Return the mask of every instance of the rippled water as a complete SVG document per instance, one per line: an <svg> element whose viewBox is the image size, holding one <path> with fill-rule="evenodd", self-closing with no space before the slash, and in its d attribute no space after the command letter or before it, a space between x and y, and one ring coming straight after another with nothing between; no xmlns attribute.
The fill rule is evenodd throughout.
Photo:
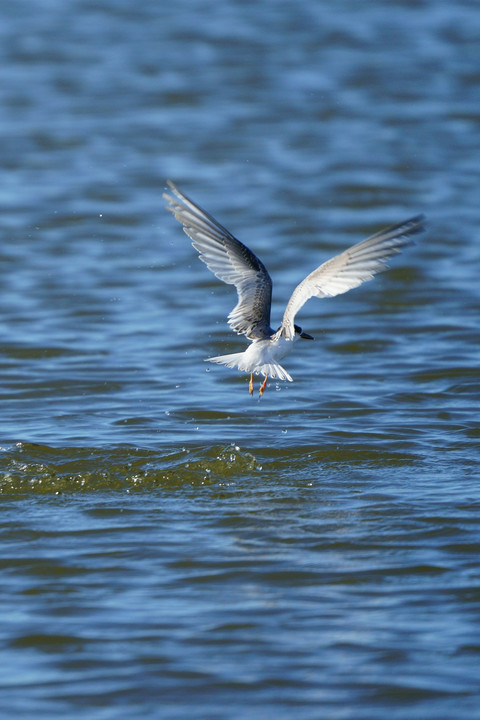
<svg viewBox="0 0 480 720"><path fill-rule="evenodd" d="M305 3L176 2L18 0L2 1L0 34L1 300L0 532L2 673L0 703L1 717L156 718L441 719L480 717L479 665L480 641L479 352L479 71L480 16L475 2ZM225 324L235 295L208 272L160 199L168 176L263 258L274 279L273 325L280 320L289 292L314 266L375 230L422 211L430 228L384 275L345 296L307 303L298 320L317 340L299 347L284 361L295 383L270 385L262 400L249 398L246 376L202 362L205 357L239 350L245 345Z"/></svg>

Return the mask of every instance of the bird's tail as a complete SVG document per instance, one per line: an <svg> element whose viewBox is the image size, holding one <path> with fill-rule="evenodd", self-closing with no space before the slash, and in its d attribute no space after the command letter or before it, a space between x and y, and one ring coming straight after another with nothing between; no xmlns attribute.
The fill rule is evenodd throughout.
<svg viewBox="0 0 480 720"><path fill-rule="evenodd" d="M220 356L212 357L205 359L205 362L213 362L218 364L222 364L230 368L237 368L241 370L245 369L241 361L244 359L244 352L229 354Z"/></svg>
<svg viewBox="0 0 480 720"><path fill-rule="evenodd" d="M238 370L250 373L251 372L257 375L262 375L274 379L287 380L293 382L292 378L289 374L279 363L272 359L270 362L251 367L249 363L245 361L245 352L236 353L208 358L205 361L224 365L230 368L238 368Z"/></svg>

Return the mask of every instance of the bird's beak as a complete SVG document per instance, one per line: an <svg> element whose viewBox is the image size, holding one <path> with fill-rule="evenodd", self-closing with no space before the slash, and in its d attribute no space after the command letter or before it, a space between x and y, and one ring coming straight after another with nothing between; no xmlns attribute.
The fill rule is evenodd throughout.
<svg viewBox="0 0 480 720"><path fill-rule="evenodd" d="M301 332L300 337L301 338L311 340L315 339L310 334L303 332Z"/></svg>

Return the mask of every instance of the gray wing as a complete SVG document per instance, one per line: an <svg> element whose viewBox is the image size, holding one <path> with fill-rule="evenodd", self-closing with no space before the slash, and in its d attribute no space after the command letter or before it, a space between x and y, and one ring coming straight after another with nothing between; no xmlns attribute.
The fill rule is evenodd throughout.
<svg viewBox="0 0 480 720"><path fill-rule="evenodd" d="M166 181L175 197L166 194L162 195L168 202L167 208L183 226L184 231L192 240L193 247L199 252L199 257L216 276L225 283L235 285L238 295L238 303L228 316L229 326L239 334L245 334L249 339L263 338L271 335L270 320L272 281L263 263L245 246L211 216L185 196L171 181Z"/></svg>
<svg viewBox="0 0 480 720"><path fill-rule="evenodd" d="M297 313L310 297L332 297L346 292L373 278L377 273L386 269L388 259L399 252L407 245L412 244L411 236L424 230L424 217L420 215L381 231L327 261L311 273L296 287L287 305L283 318L281 329L287 339L294 339L294 320Z"/></svg>

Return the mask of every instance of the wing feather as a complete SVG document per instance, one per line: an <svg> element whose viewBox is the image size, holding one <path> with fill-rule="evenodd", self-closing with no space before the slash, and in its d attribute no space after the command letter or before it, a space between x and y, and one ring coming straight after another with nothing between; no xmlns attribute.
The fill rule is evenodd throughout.
<svg viewBox="0 0 480 720"><path fill-rule="evenodd" d="M377 273L386 269L388 259L399 252L407 245L412 243L411 236L424 230L424 216L418 215L404 222L390 227L375 234L322 264L305 278L295 289L287 305L282 322L281 331L290 341L294 336L294 318L305 302L312 297L332 297L346 292L373 278Z"/></svg>
<svg viewBox="0 0 480 720"><path fill-rule="evenodd" d="M163 194L168 203L166 207L183 226L184 231L192 240L192 245L199 253L199 257L216 276L225 283L234 285L237 289L238 303L228 316L229 326L239 334L244 334L251 339L263 338L271 335L270 320L272 281L263 263L244 245L210 215L184 195L171 181L166 181L174 196Z"/></svg>

